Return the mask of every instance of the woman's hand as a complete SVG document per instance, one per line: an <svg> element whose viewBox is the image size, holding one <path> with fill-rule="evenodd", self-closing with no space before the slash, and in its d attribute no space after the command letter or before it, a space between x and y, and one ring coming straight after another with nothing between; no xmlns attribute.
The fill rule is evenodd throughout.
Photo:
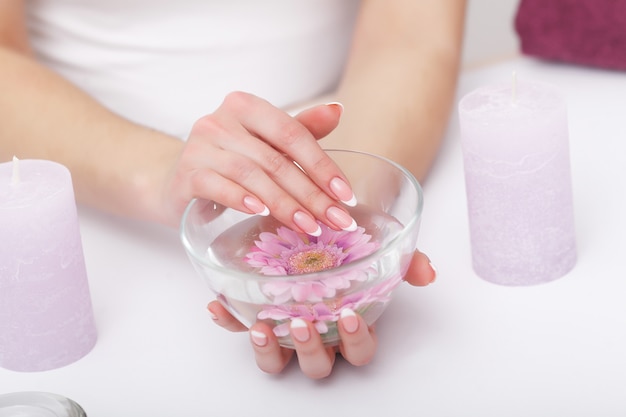
<svg viewBox="0 0 626 417"><path fill-rule="evenodd" d="M353 193L343 173L318 145L317 140L325 136L337 126L343 107L338 104L321 105L310 108L293 117L256 96L238 91L228 95L221 106L213 113L196 122L178 160L166 190L165 199L173 222L178 222L185 207L192 198L199 197L251 214L270 214L291 229L316 236L321 232L316 218L335 230L350 230L356 224L341 203L353 204Z"/></svg>
<svg viewBox="0 0 626 417"><path fill-rule="evenodd" d="M272 374L280 373L295 355L304 374L311 378L317 379L326 377L331 373L335 360L337 349L330 347L325 347L322 343L321 337L312 324L301 319L296 319L291 322L290 334L296 349L282 348L269 325L261 322L254 324L249 330L251 342L255 353L256 363L261 370ZM350 310L343 310L338 323L338 328L341 341L338 350L345 359L353 365L358 366L364 365L370 362L374 356L377 346L377 340L374 327L369 327L361 317ZM436 277L436 272L427 256L419 251L415 252L404 280L415 286L424 286L433 282ZM247 331L246 327L232 316L219 301L213 301L208 305L208 309L216 323L225 329L236 332Z"/></svg>

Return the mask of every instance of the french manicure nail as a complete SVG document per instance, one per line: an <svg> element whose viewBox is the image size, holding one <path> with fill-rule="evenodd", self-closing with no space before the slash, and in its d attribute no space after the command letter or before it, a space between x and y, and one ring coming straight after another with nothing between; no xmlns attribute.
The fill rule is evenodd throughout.
<svg viewBox="0 0 626 417"><path fill-rule="evenodd" d="M254 344L259 347L263 347L267 345L267 340L268 342L267 336L263 333L259 331L253 330L251 330L250 333L251 339Z"/></svg>
<svg viewBox="0 0 626 417"><path fill-rule="evenodd" d="M298 341L303 343L308 341L310 337L309 329L308 328L307 323L303 320L299 318L296 318L291 321L290 326L292 336Z"/></svg>
<svg viewBox="0 0 626 417"><path fill-rule="evenodd" d="M340 111L340 116L343 113L344 107L342 103L338 102L330 102L325 104L328 106L336 106L338 107Z"/></svg>
<svg viewBox="0 0 626 417"><path fill-rule="evenodd" d="M353 310L349 308L345 308L341 310L340 315L344 329L349 333L354 333L358 330L359 324L358 318Z"/></svg>
<svg viewBox="0 0 626 417"><path fill-rule="evenodd" d="M357 202L356 198L348 184L342 179L338 177L334 177L330 182L330 187L333 192L340 201L349 206L352 207L356 206Z"/></svg>
<svg viewBox="0 0 626 417"><path fill-rule="evenodd" d="M433 276L433 277L430 282L431 284L435 282L437 278L438 272L437 268L436 268L432 262L429 262L429 264L434 273Z"/></svg>
<svg viewBox="0 0 626 417"><path fill-rule="evenodd" d="M321 235L321 228L314 218L306 213L301 211L297 211L293 216L294 223L306 233L312 236L317 237Z"/></svg>
<svg viewBox="0 0 626 417"><path fill-rule="evenodd" d="M269 211L268 207L255 197L250 196L246 196L243 201L244 205L250 210L256 214L263 216L268 216L270 212Z"/></svg>
<svg viewBox="0 0 626 417"><path fill-rule="evenodd" d="M337 226L343 230L351 232L357 230L357 223L349 214L337 207L329 207L326 213L327 217Z"/></svg>

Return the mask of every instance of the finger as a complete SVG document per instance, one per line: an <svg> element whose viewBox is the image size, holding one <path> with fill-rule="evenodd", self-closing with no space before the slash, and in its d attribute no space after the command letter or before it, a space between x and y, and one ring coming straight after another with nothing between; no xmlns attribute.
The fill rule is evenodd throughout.
<svg viewBox="0 0 626 417"><path fill-rule="evenodd" d="M255 354L255 359L258 367L263 371L272 374L280 373L290 361L294 352L292 349L288 349L281 347L271 329L267 324L259 322L253 325L250 330L250 338Z"/></svg>
<svg viewBox="0 0 626 417"><path fill-rule="evenodd" d="M336 102L323 105L316 106L305 110L297 114L295 118L306 127L317 140L322 139L335 129L339 123L340 117L343 112L343 104Z"/></svg>
<svg viewBox="0 0 626 417"><path fill-rule="evenodd" d="M356 366L360 366L368 364L373 358L377 347L377 338L374 329L370 329L362 318L350 309L344 308L341 312L341 317L338 323L338 327L341 340L340 347L340 351L343 357L350 363Z"/></svg>
<svg viewBox="0 0 626 417"><path fill-rule="evenodd" d="M250 214L259 214L265 216L270 214L292 229L311 234L317 234L319 230L315 217L294 198L269 177L259 164L245 154L262 143L246 134L236 133L238 129L228 130L228 121L216 120L206 117L196 122L189 139L190 143L183 156L185 160L182 165L198 167L187 173L188 181L179 181L191 186L191 197L199 197ZM285 160L285 165L293 172L284 175L295 183L304 182L322 194L324 194L292 163ZM202 146L203 142L202 137L210 138L215 145L219 145L225 132L231 132L232 144L228 144L233 150L225 149L215 146ZM331 199L324 195L317 204L334 204ZM285 158L273 149L265 145L266 151L276 154L278 158ZM201 159L209 151L213 157ZM300 174L301 181L294 180ZM263 201L269 201L271 206L266 205ZM329 226L335 227L332 222Z"/></svg>
<svg viewBox="0 0 626 417"><path fill-rule="evenodd" d="M324 347L320 335L311 323L298 318L292 320L290 328L290 332L295 348L300 368L305 375L314 379L320 379L329 376L332 370L336 356L333 347Z"/></svg>
<svg viewBox="0 0 626 417"><path fill-rule="evenodd" d="M209 115L196 121L181 155L172 185L176 190L175 195L184 196L178 204L181 215L191 198L199 198L211 201L250 214L268 215L268 209L262 201L253 193L219 172L220 166L231 163L229 159L230 152L218 147L215 142L227 129Z"/></svg>
<svg viewBox="0 0 626 417"><path fill-rule="evenodd" d="M339 230L355 230L356 223L345 208L339 205L322 190L300 169L290 160L275 149L247 134L240 135L233 133L230 141L220 141L221 149L215 151L211 169L198 170L193 176L194 194L211 196L212 200L246 212L254 211L267 214L268 210L277 219L293 229L316 236L321 232L315 219L319 219L331 228Z"/></svg>
<svg viewBox="0 0 626 417"><path fill-rule="evenodd" d="M192 198L202 198L245 213L265 216L269 215L269 208L253 193L249 191L233 180L229 179L212 169L208 168L194 170L189 179L192 189L191 194Z"/></svg>
<svg viewBox="0 0 626 417"><path fill-rule="evenodd" d="M278 177L287 179L281 182L269 176L260 164L236 152L225 151L220 154L220 161L214 165L213 170L202 170L194 175L194 194L209 196L212 200L245 212L255 211L259 214L269 214L292 229L318 237L322 230L315 219L320 219L330 227L338 229L353 229L352 217L317 187L294 165L285 159L285 167L276 171L285 173ZM275 150L267 148L268 152L273 152L283 159ZM303 200L310 200L303 203L298 201L298 197ZM302 193L309 193L303 198ZM288 174L289 169L295 171ZM255 148L252 143L249 148ZM254 194L250 191L245 190L254 190Z"/></svg>
<svg viewBox="0 0 626 417"><path fill-rule="evenodd" d="M437 272L427 255L417 250L414 253L414 254L404 279L412 285L417 286L424 286L432 283L436 280Z"/></svg>
<svg viewBox="0 0 626 417"><path fill-rule="evenodd" d="M347 180L337 165L322 149L317 143L315 138L308 128L294 118L276 108L267 102L253 95L242 93L230 93L217 111L223 110L227 113L240 115L240 122L250 133L266 141L273 147L285 154L295 161L326 194L346 203L352 204L353 194ZM314 118L308 112L304 117L306 121ZM273 123L267 123L270 119Z"/></svg>
<svg viewBox="0 0 626 417"><path fill-rule="evenodd" d="M227 330L235 332L240 332L248 330L246 326L245 326L229 313L223 305L219 301L215 300L208 304L207 308L214 322L218 325Z"/></svg>

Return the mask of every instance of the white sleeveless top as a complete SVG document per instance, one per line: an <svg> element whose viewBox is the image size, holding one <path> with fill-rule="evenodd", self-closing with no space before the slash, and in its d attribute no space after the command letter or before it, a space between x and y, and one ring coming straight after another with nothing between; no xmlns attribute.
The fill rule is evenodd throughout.
<svg viewBox="0 0 626 417"><path fill-rule="evenodd" d="M132 120L184 139L195 120L218 107L226 94L235 90L246 91L260 96L282 108L330 91L336 86L346 59L359 0L27 0L29 30L34 49L41 61L79 86L112 110Z"/></svg>

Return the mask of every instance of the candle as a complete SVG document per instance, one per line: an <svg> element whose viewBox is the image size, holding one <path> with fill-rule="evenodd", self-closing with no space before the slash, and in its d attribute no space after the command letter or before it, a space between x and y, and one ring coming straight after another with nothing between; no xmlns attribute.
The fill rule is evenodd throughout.
<svg viewBox="0 0 626 417"><path fill-rule="evenodd" d="M505 285L531 285L550 281L561 277L572 269L576 261L576 251L569 153L566 102L553 86L532 82L518 82L515 78L513 82L485 86L467 94L458 104L464 165L473 269L477 275L490 282Z"/></svg>
<svg viewBox="0 0 626 417"><path fill-rule="evenodd" d="M50 160L15 160L0 164L0 367L18 371L40 371L57 368L78 360L90 351L96 342L96 332L89 291L70 172L62 165Z"/></svg>

